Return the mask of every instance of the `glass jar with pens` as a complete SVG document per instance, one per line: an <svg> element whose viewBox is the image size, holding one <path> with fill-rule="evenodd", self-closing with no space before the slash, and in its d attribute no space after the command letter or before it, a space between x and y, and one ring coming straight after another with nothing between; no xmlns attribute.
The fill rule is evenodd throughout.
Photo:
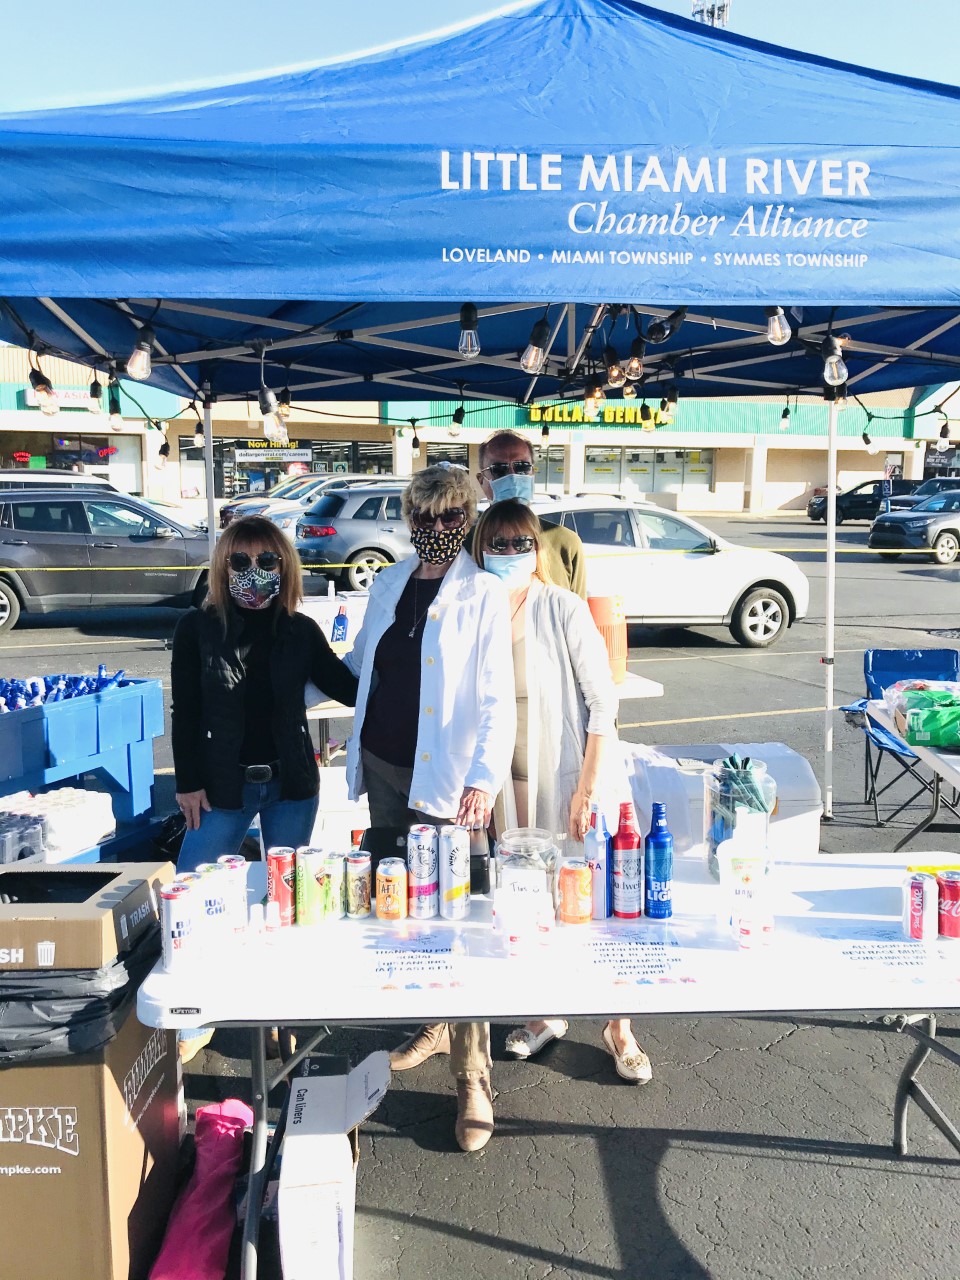
<svg viewBox="0 0 960 1280"><path fill-rule="evenodd" d="M749 757L742 758L735 754L715 762L712 770L704 775L704 843L709 873L716 881L720 878L717 857L717 849L721 842L731 838L736 827L738 807L750 813L763 814L767 820L775 810L777 793L775 780L768 774L765 762Z"/></svg>

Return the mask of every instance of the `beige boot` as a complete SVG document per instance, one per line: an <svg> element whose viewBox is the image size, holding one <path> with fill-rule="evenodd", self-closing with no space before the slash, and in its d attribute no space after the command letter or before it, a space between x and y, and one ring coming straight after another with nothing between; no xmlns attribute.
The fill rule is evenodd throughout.
<svg viewBox="0 0 960 1280"><path fill-rule="evenodd" d="M450 1053L450 1038L447 1023L427 1025L397 1049L389 1054L391 1070L397 1072L407 1070L420 1065L431 1056Z"/></svg>
<svg viewBox="0 0 960 1280"><path fill-rule="evenodd" d="M479 1151L486 1145L493 1133L494 1125L491 1082L489 1077L483 1077L477 1080L457 1080L458 1111L455 1127L456 1138L461 1149L467 1152Z"/></svg>

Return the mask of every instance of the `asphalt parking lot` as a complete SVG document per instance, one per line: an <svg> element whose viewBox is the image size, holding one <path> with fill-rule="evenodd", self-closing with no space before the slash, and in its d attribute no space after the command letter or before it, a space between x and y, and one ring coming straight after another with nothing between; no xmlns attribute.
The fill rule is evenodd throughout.
<svg viewBox="0 0 960 1280"><path fill-rule="evenodd" d="M508 1062L503 1055L504 1027L494 1031L497 1134L480 1156L462 1155L452 1139L456 1099L442 1059L400 1077L361 1136L355 1280L411 1279L430 1271L456 1277L696 1280L845 1276L879 1280L960 1275L960 1237L955 1224L960 1165L945 1140L915 1111L910 1156L899 1160L891 1151L893 1090L909 1044L858 1016L828 1015L805 1018L647 1019L637 1031L654 1064L654 1082L640 1090L618 1081L600 1043L600 1027L583 1021L533 1063ZM630 632L630 669L664 684L664 698L622 704L621 736L652 744L783 741L806 756L820 775L823 737L824 527L792 517L703 519L710 528L736 542L785 552L800 563L811 580L811 614L770 651L740 650L723 631ZM960 571L909 559L890 564L865 551L867 525L845 524L838 532L836 703L862 695L863 649L957 644L937 633L957 629ZM169 642L176 614L115 612L28 623L0 639L3 674L92 669L100 662L169 683ZM891 850L918 810L877 831L862 803L862 737L836 714L835 820L822 829L822 847L829 852ZM185 1072L191 1105L232 1094L248 1096L239 1032L221 1032ZM355 1056L397 1043L402 1032L353 1029L335 1034L330 1050ZM960 1114L960 1073L935 1061L924 1070L929 1085L948 1113ZM157 744L157 801L172 808L169 736ZM942 1020L946 1041L960 1050L960 1019ZM931 837L928 848L959 850L953 834ZM347 724L334 723L332 737L345 735Z"/></svg>

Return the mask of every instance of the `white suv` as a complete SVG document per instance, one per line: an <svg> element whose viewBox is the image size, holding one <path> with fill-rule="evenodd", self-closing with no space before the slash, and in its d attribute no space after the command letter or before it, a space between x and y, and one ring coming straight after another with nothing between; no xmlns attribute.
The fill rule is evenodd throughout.
<svg viewBox="0 0 960 1280"><path fill-rule="evenodd" d="M736 642L747 647L765 647L777 641L790 625L806 616L809 600L809 580L791 559L779 554L736 546L689 519L651 504L598 496L581 498L536 499L533 506L539 516L577 531L586 548L588 585L591 595L621 595L628 620L655 627L716 625L729 627Z"/></svg>

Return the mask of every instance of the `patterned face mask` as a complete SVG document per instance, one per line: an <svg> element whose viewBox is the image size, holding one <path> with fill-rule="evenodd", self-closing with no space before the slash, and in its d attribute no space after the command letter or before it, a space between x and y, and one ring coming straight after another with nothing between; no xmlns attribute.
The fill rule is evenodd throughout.
<svg viewBox="0 0 960 1280"><path fill-rule="evenodd" d="M233 600L242 608L257 610L267 607L278 594L280 590L280 570L269 571L260 569L254 562L249 569L239 572L231 572L229 583L229 592Z"/></svg>
<svg viewBox="0 0 960 1280"><path fill-rule="evenodd" d="M454 559L461 549L467 532L466 527L454 530L436 529L412 529L411 538L414 549L420 560L426 563L437 565L446 563Z"/></svg>

